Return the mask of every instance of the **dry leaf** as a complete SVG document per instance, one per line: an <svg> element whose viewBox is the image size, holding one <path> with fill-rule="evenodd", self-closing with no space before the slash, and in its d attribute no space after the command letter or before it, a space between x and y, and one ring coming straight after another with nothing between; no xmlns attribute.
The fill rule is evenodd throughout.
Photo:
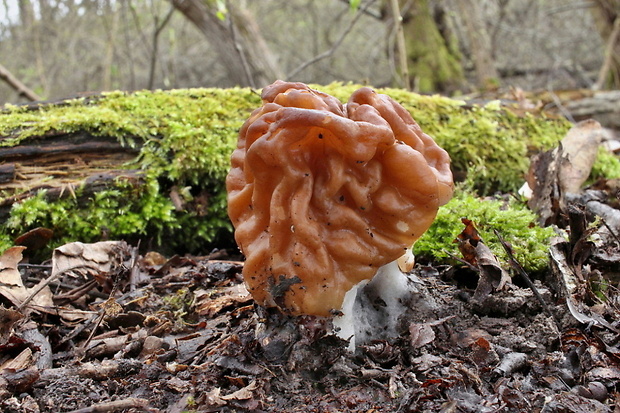
<svg viewBox="0 0 620 413"><path fill-rule="evenodd" d="M84 277L93 276L110 273L115 267L123 262L123 255L128 249L128 245L123 241L104 241L91 244L87 244L79 242L74 242L66 244L54 250L52 260L52 276L55 277L61 274L65 274L80 275Z"/></svg>
<svg viewBox="0 0 620 413"><path fill-rule="evenodd" d="M256 381L254 380L246 386L228 395L222 396L221 397L222 400L247 400L253 398L253 393L257 388Z"/></svg>
<svg viewBox="0 0 620 413"><path fill-rule="evenodd" d="M603 129L597 121L590 119L578 123L569 130L566 136L562 139L560 148L559 179L560 187L562 194L575 193L579 193L583 184L587 179L590 174L591 169L598 155L598 150L602 140L604 133Z"/></svg>
<svg viewBox="0 0 620 413"><path fill-rule="evenodd" d="M436 336L430 324L426 323L411 323L409 327L410 337L411 344L413 348L419 348L434 341Z"/></svg>
<svg viewBox="0 0 620 413"><path fill-rule="evenodd" d="M532 158L527 177L527 183L531 191L531 197L528 201L528 206L539 215L539 223L544 226L557 223L560 213L565 207L565 195L579 193L583 184L589 176L605 132L599 123L593 120L587 120L578 123L570 129L559 145L555 149L538 154Z"/></svg>
<svg viewBox="0 0 620 413"><path fill-rule="evenodd" d="M9 338L13 325L19 320L23 318L23 314L17 311L10 309L5 308L3 305L0 305L0 345L4 345Z"/></svg>
<svg viewBox="0 0 620 413"><path fill-rule="evenodd" d="M220 312L224 308L229 306L247 302L251 300L251 296L246 287L245 284L238 284L228 287L215 288L210 290L198 289L195 293L195 312L200 315L205 316L209 318Z"/></svg>
<svg viewBox="0 0 620 413"><path fill-rule="evenodd" d="M510 277L502 267L497 259L481 238L473 222L463 217L462 221L466 228L457 237L458 246L466 262L479 270L479 281L473 297L474 300L482 302L487 295L494 291L501 290L508 281L510 281Z"/></svg>
<svg viewBox="0 0 620 413"><path fill-rule="evenodd" d="M25 247L21 246L8 248L0 258L0 295L2 295L18 307L38 288L38 285L28 289L23 283L21 275L16 267L23 258L22 253ZM45 307L49 307L53 306L52 293L49 287L45 286L31 301L32 306ZM43 279L40 284L46 282Z"/></svg>

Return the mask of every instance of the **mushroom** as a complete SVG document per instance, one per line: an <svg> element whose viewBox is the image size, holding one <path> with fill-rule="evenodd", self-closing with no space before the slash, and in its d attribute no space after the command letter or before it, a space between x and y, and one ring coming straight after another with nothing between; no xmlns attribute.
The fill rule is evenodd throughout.
<svg viewBox="0 0 620 413"><path fill-rule="evenodd" d="M384 266L402 257L432 223L439 207L452 197L453 186L449 155L423 132L407 111L391 98L365 87L354 92L345 107L336 98L299 83L277 81L262 91L263 105L252 113L240 130L238 142L231 159L231 169L227 177L228 212L235 229L235 238L246 259L243 270L244 280L255 301L265 307L277 307L286 314L327 316L340 315L346 293L362 281L369 280Z"/></svg>

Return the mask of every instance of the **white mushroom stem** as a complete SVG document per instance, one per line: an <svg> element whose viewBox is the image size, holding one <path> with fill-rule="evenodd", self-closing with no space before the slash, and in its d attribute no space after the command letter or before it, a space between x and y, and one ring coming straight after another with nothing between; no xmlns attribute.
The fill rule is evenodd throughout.
<svg viewBox="0 0 620 413"><path fill-rule="evenodd" d="M410 308L413 297L419 292L416 286L420 281L414 276L405 274L400 270L410 271L413 267L413 255L409 249L407 254L397 260L382 266L370 281L366 280L359 283L346 293L341 310L342 315L334 318L333 323L335 335L349 341L349 350L353 352L356 348L373 340L388 340L400 336L403 332L402 326L407 324L401 319Z"/></svg>

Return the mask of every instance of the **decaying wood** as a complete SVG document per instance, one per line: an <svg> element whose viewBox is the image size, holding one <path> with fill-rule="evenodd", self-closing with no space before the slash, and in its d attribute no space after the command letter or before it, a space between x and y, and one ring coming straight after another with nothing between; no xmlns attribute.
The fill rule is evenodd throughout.
<svg viewBox="0 0 620 413"><path fill-rule="evenodd" d="M82 195L87 197L109 185L114 180L121 177L137 185L141 184L139 170L127 169L127 163L135 159L138 149L121 145L115 138L95 136L82 132L69 134L59 133L26 140L16 146L0 148L0 194L5 194L0 204L0 217L6 216L14 203L33 196L40 190L45 189L48 201L67 196L74 196L77 188L82 188Z"/></svg>

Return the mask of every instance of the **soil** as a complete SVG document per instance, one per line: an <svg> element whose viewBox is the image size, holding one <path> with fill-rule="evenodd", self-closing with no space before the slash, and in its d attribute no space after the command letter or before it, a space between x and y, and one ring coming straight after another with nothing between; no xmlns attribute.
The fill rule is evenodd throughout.
<svg viewBox="0 0 620 413"><path fill-rule="evenodd" d="M531 288L516 277L502 289L491 292L482 299L473 299L479 275L467 265L441 266L420 263L413 269L429 299L438 304L433 310L402 321L407 329L397 339L373 341L350 353L346 341L333 335L330 320L313 317L288 317L273 310L255 307L241 279L242 263L222 251L208 257L174 257L167 259L153 253L138 256L135 248L122 243L115 251L126 263L105 272L78 275L67 270L52 286L56 312L22 308L17 315L8 300L4 301L1 343L0 408L3 412L247 412L620 412L617 393L620 376L615 293L611 285L606 303L581 301L594 316L578 319L558 287L561 273L551 270L535 279ZM19 265L28 286L50 277L51 265Z"/></svg>

